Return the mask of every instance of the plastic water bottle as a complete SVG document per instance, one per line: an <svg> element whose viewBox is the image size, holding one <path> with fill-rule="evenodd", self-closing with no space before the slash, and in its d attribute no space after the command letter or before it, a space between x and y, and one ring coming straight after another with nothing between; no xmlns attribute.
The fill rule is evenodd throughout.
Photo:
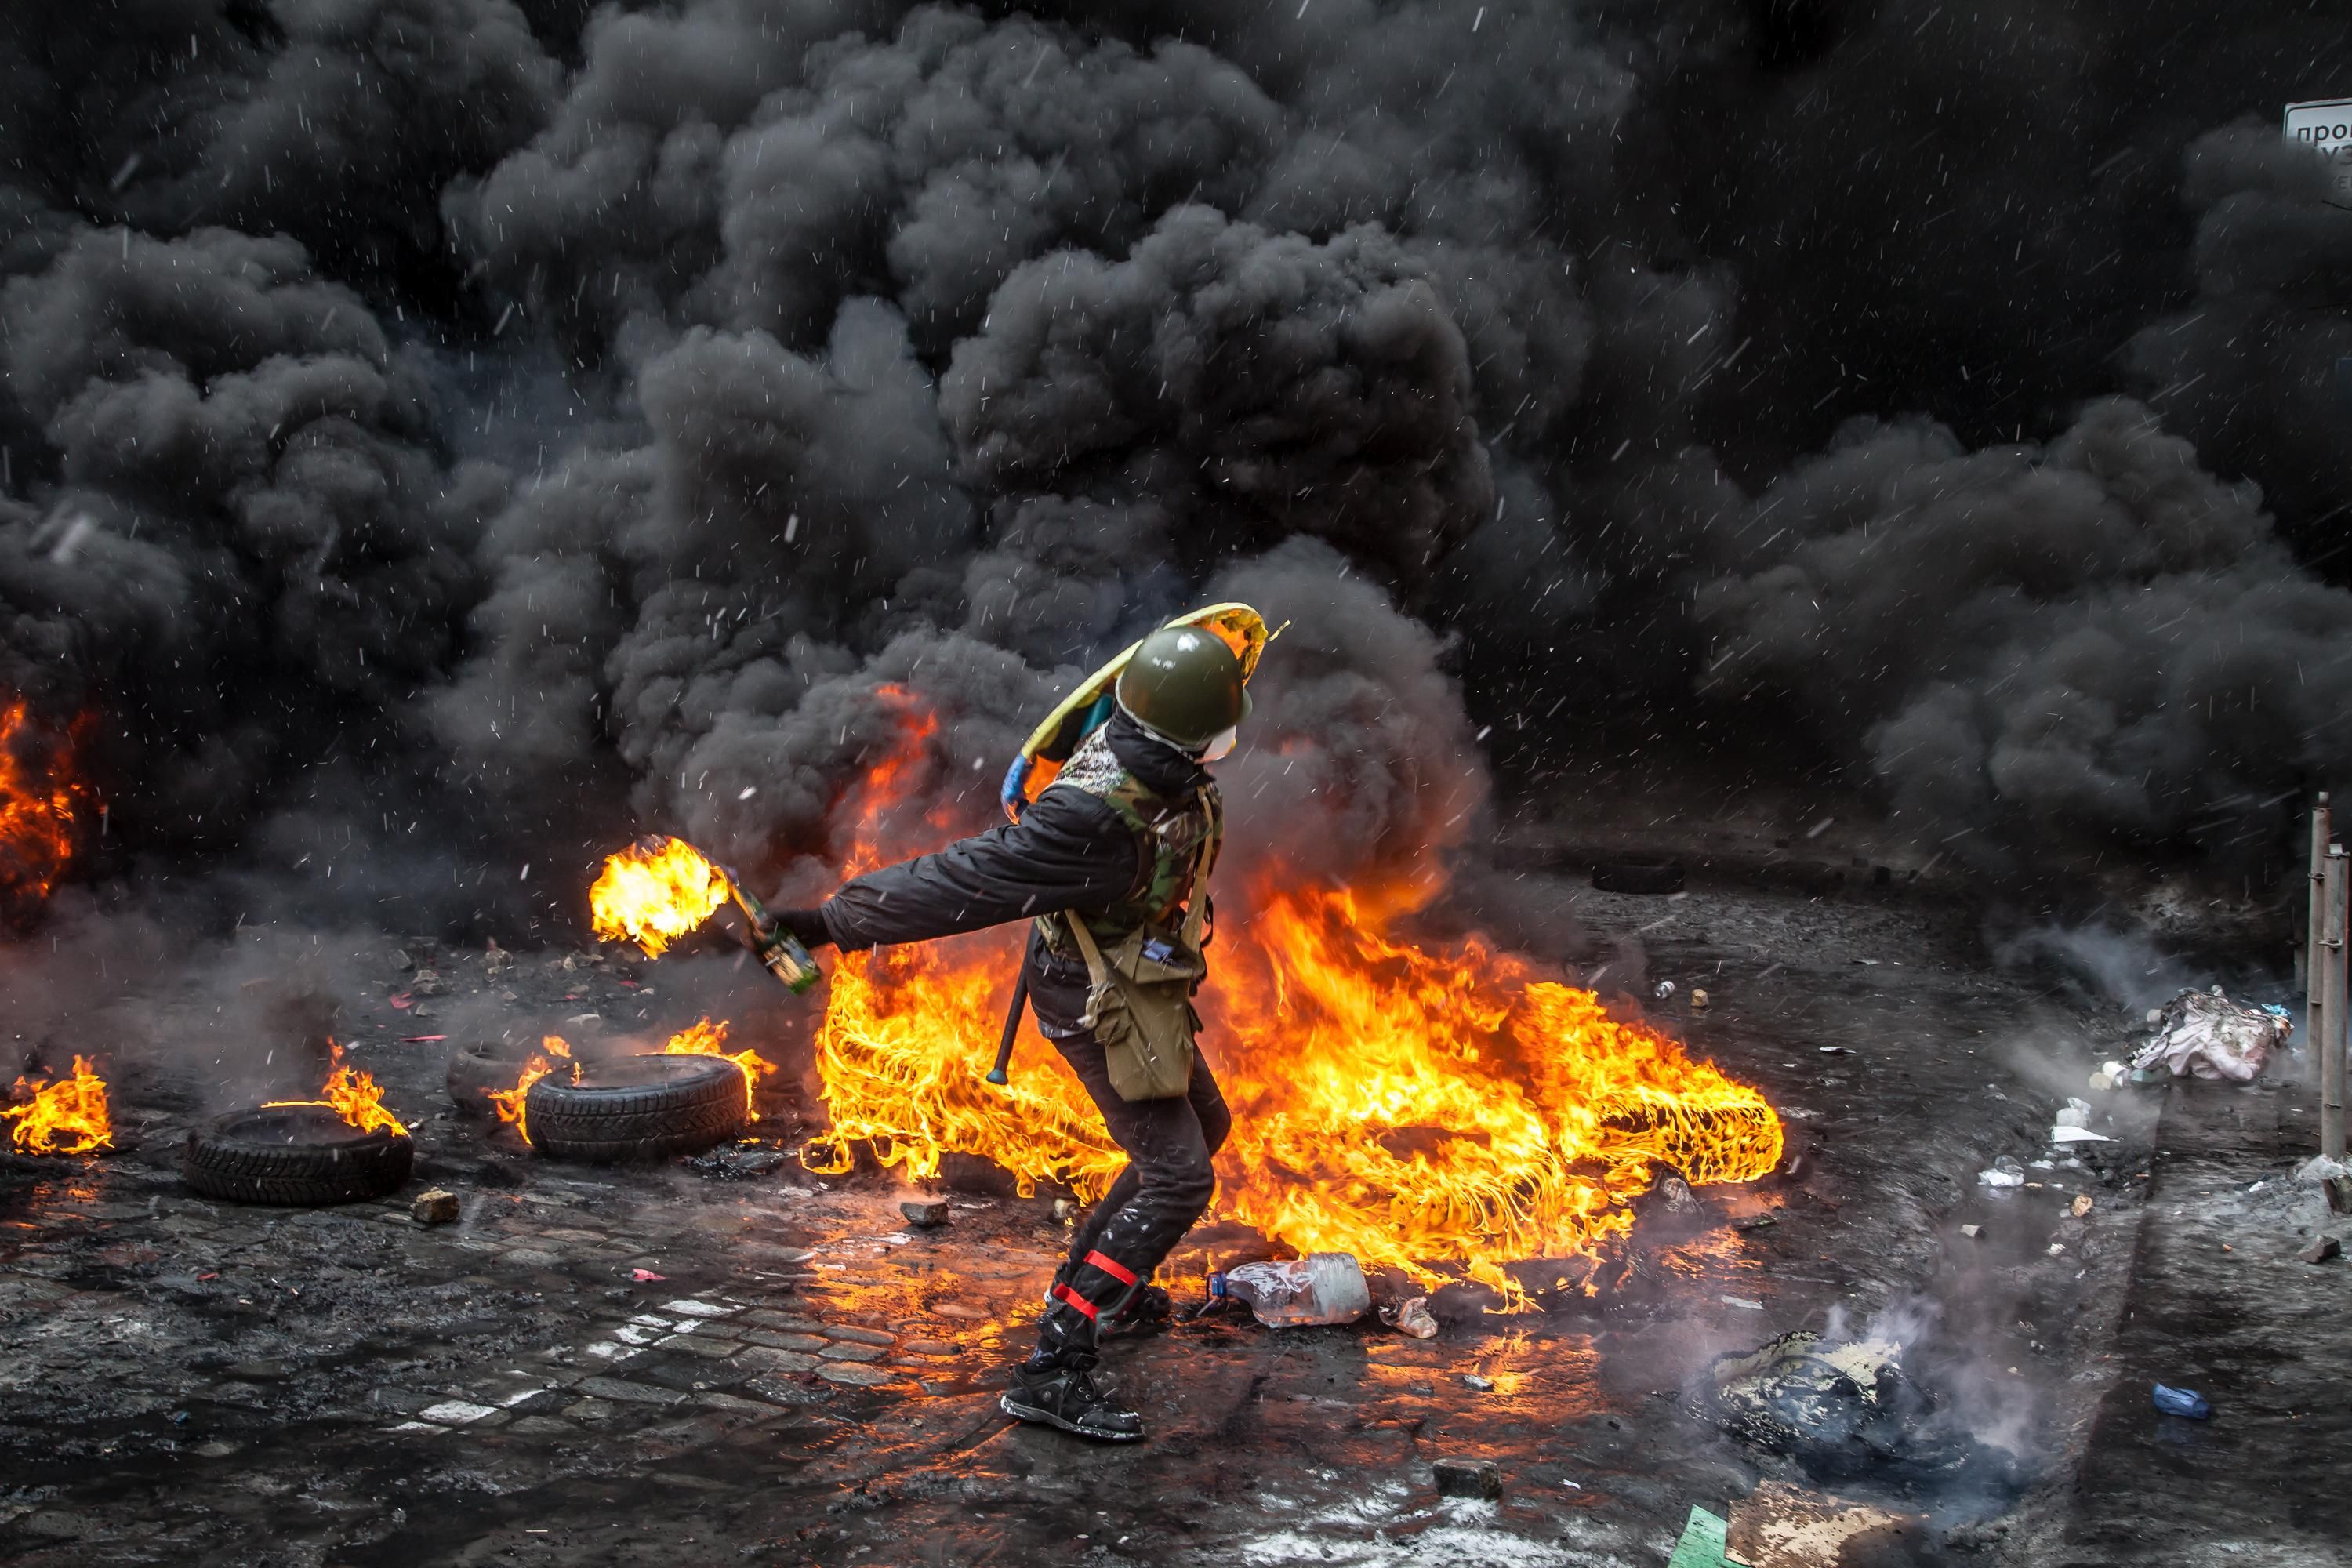
<svg viewBox="0 0 2352 1568"><path fill-rule="evenodd" d="M2153 1387L2153 1402L2157 1409L2164 1413L2192 1419L2209 1419L2212 1412L2210 1404L2195 1391L2173 1388L2159 1383Z"/></svg>
<svg viewBox="0 0 2352 1568"><path fill-rule="evenodd" d="M1357 1258L1344 1252L1320 1252L1300 1259L1245 1264L1210 1278L1210 1294L1243 1300L1261 1322L1275 1328L1343 1324L1354 1321L1370 1307L1369 1287Z"/></svg>

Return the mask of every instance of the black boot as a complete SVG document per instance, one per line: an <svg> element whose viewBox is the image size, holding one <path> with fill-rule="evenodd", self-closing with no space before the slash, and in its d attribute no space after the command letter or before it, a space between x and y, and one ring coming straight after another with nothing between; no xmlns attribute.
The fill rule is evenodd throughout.
<svg viewBox="0 0 2352 1568"><path fill-rule="evenodd" d="M1053 1426L1086 1436L1111 1442L1137 1441L1144 1436L1140 1415L1109 1397L1093 1380L1094 1356L1066 1352L1055 1357L1035 1357L1013 1368L1012 1384L1000 1398L1001 1408L1020 1420Z"/></svg>
<svg viewBox="0 0 2352 1568"><path fill-rule="evenodd" d="M1116 1404L1094 1382L1091 1374L1097 1362L1097 1311L1066 1289L1041 1319L1038 1349L1013 1372L1011 1385L1000 1399L1001 1408L1020 1420L1044 1424L1106 1441L1135 1441L1143 1436L1140 1415Z"/></svg>

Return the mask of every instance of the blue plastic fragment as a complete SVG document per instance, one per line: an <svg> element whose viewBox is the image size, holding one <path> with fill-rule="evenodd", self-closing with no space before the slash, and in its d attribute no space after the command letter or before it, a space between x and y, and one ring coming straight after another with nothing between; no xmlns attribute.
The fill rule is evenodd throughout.
<svg viewBox="0 0 2352 1568"><path fill-rule="evenodd" d="M2210 1404L2195 1391L2173 1388L2159 1383L2153 1386L2153 1404L2162 1413L2200 1420L2209 1419L2212 1412Z"/></svg>

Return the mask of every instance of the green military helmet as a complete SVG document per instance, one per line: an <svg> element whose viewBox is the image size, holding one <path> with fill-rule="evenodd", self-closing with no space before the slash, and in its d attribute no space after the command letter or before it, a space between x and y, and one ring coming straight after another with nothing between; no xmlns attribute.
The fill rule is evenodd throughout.
<svg viewBox="0 0 2352 1568"><path fill-rule="evenodd" d="M1119 707L1149 730L1185 748L1202 749L1244 721L1250 710L1242 662L1224 640L1207 629L1181 625L1164 627L1143 638L1118 676L1114 691Z"/></svg>

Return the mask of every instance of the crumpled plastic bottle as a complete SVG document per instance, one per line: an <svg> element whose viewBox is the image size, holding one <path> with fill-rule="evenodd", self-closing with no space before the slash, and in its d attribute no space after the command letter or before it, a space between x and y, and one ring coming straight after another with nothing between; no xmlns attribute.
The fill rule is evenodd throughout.
<svg viewBox="0 0 2352 1568"><path fill-rule="evenodd" d="M2212 1408L2204 1398L2194 1391L2173 1388L2159 1383L2153 1385L2153 1402L2156 1408L2163 1413L2200 1420L2210 1419Z"/></svg>
<svg viewBox="0 0 2352 1568"><path fill-rule="evenodd" d="M1320 1252L1297 1260L1248 1263L1209 1278L1210 1294L1243 1300L1260 1321L1273 1328L1352 1323L1370 1307L1369 1287L1357 1258L1343 1252Z"/></svg>

